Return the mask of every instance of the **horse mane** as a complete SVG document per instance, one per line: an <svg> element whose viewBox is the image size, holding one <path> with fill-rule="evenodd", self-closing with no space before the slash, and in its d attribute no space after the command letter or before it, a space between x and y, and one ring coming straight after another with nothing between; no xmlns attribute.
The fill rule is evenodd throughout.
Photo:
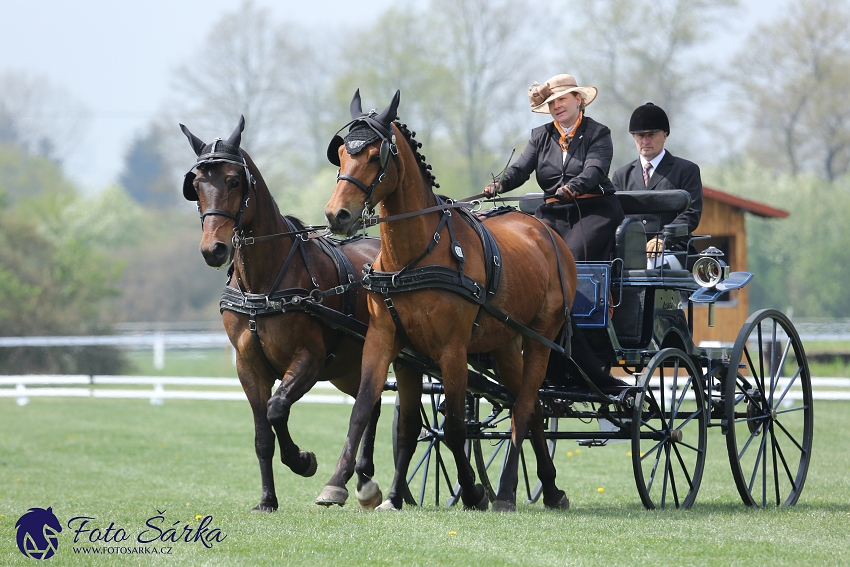
<svg viewBox="0 0 850 567"><path fill-rule="evenodd" d="M433 167L426 162L426 157L417 150L422 147L422 143L415 140L415 132L410 130L406 124L395 121L394 123L404 137L414 154L424 183L427 187L440 188L439 183L436 183L436 178L430 171Z"/></svg>

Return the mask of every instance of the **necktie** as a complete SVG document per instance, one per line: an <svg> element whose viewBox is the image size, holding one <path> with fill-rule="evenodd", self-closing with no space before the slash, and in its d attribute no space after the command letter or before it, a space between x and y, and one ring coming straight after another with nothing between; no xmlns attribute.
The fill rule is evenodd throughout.
<svg viewBox="0 0 850 567"><path fill-rule="evenodd" d="M649 181L650 177L649 172L652 167L652 163L648 162L644 164L643 169L643 177L645 186L648 186Z"/></svg>

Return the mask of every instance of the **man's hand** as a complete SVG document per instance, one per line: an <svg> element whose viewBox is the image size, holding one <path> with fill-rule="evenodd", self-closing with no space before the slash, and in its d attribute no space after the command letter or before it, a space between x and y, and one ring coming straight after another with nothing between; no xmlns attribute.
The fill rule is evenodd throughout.
<svg viewBox="0 0 850 567"><path fill-rule="evenodd" d="M655 258L662 255L663 249L663 243L661 239L656 237L647 242L646 249L647 254L648 258Z"/></svg>
<svg viewBox="0 0 850 567"><path fill-rule="evenodd" d="M484 194L487 198L491 198L497 194L496 191L497 188L495 183L491 183L491 184L486 185L483 192Z"/></svg>

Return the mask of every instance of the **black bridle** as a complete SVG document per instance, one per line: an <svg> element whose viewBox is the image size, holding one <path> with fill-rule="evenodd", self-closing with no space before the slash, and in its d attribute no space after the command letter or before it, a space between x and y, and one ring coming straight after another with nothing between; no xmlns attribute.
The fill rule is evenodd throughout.
<svg viewBox="0 0 850 567"><path fill-rule="evenodd" d="M369 113L351 121L338 130L334 138L339 140L341 146L344 140L338 134L345 128L356 125L364 125L371 129L381 139L380 154L380 168L371 184L367 186L364 182L353 176L337 172L337 181L348 181L355 185L365 194L364 207L361 217L365 218L374 212L373 197L376 186L385 179L390 156L392 156L397 171L399 167L398 158L398 150L395 133L391 124L388 128L376 119L377 111L373 109Z"/></svg>
<svg viewBox="0 0 850 567"><path fill-rule="evenodd" d="M200 156L197 162L185 175L184 185L189 182L194 180L195 175L194 171L200 167L221 163L229 163L241 166L244 172L246 183L243 183L239 209L236 214L226 210L213 208L202 211L199 198L197 202L197 207L202 228L206 216L221 216L235 220L234 231L234 246L238 236L242 231L242 218L249 201L251 188L256 189L256 181L250 171L246 160L241 150L238 150L238 160L234 154L216 152L216 146L222 140L218 137L213 143L212 152Z"/></svg>

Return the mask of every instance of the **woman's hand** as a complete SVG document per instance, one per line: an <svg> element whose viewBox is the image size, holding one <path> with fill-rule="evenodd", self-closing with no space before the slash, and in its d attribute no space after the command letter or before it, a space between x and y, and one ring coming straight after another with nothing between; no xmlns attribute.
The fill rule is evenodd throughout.
<svg viewBox="0 0 850 567"><path fill-rule="evenodd" d="M575 193L566 185L559 187L556 191L555 196L560 200L566 202L570 202L574 201L575 197Z"/></svg>
<svg viewBox="0 0 850 567"><path fill-rule="evenodd" d="M494 197L497 193L497 187L495 183L491 183L491 184L486 185L483 192L486 197L490 198Z"/></svg>

